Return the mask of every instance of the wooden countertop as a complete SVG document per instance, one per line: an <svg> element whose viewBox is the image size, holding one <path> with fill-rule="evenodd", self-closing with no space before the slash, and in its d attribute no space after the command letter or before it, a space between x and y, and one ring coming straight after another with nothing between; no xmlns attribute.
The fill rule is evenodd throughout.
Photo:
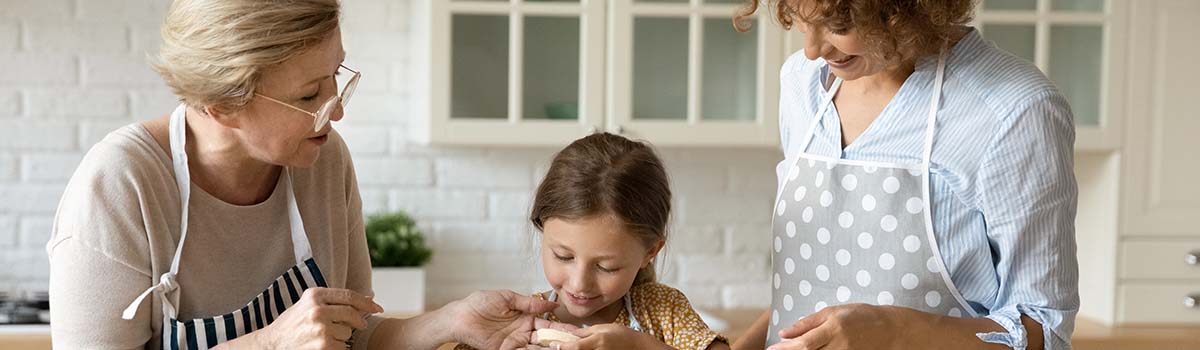
<svg viewBox="0 0 1200 350"><path fill-rule="evenodd" d="M1112 327L1086 318L1078 318L1072 343L1076 350L1169 350L1200 349L1200 325L1192 326L1168 325L1132 325ZM51 350L49 334L9 332L4 331L4 326L0 326L0 350ZM723 333L732 339L741 335L760 314L762 310L723 310L710 313L729 322L731 328ZM442 349L453 348L443 346Z"/></svg>
<svg viewBox="0 0 1200 350"><path fill-rule="evenodd" d="M1077 318L1075 331L1072 342L1075 349L1086 350L1129 350L1140 349L1169 350L1200 349L1200 325L1189 326L1173 325L1129 325L1113 327L1087 318Z"/></svg>

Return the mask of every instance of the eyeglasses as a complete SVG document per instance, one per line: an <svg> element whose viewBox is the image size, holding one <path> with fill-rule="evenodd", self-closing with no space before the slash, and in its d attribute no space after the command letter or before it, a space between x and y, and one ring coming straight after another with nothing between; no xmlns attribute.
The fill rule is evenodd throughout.
<svg viewBox="0 0 1200 350"><path fill-rule="evenodd" d="M353 74L351 77L341 89L341 93L331 97L328 101L324 102L315 114L306 110L261 94L255 93L255 95L290 108L304 113L313 117L314 121L313 130L315 132L319 131L328 123L330 116L339 103L341 107L345 107L352 96L358 83L361 73L343 65L339 65L339 69L345 69Z"/></svg>

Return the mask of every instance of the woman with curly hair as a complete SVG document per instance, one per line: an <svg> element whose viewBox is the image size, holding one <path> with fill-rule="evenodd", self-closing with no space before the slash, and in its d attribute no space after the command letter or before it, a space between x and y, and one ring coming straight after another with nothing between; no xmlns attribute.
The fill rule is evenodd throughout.
<svg viewBox="0 0 1200 350"><path fill-rule="evenodd" d="M1068 349L1079 302L1074 220L1078 191L1073 173L1074 119L1066 99L1035 66L999 49L968 25L975 5L972 0L749 0L736 24L766 5L784 27L806 33L804 50L788 59L781 70L780 125L784 161L777 166L778 188L774 209L772 306L735 345L734 349L950 349L1010 348L1021 349Z"/></svg>

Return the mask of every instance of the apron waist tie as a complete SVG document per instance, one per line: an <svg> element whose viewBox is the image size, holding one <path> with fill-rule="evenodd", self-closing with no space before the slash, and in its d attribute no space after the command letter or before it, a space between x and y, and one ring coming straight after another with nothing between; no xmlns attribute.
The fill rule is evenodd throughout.
<svg viewBox="0 0 1200 350"><path fill-rule="evenodd" d="M173 308L167 299L167 294L172 292L178 289L178 285L175 280L175 273L168 272L161 275L158 283L150 287L142 293L123 311L122 318L126 320L132 320L140 306L149 295L154 294L158 295L163 300L164 308L170 311L166 314L175 315Z"/></svg>

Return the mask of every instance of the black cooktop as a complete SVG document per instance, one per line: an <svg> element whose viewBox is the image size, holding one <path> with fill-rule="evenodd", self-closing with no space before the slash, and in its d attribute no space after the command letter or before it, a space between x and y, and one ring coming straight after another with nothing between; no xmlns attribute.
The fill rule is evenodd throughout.
<svg viewBox="0 0 1200 350"><path fill-rule="evenodd" d="M48 292L42 291L27 292L16 293L0 292L0 325L9 324L49 324L49 303Z"/></svg>

